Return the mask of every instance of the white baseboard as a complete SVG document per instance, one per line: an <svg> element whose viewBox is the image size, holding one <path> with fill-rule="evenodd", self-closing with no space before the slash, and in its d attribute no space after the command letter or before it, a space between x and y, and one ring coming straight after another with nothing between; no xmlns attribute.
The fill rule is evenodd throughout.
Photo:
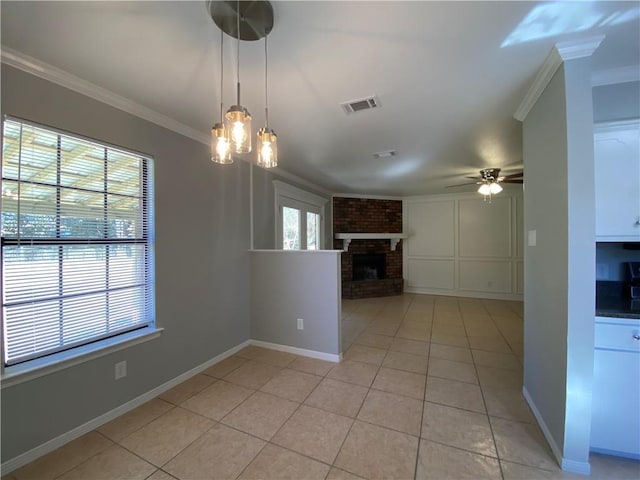
<svg viewBox="0 0 640 480"><path fill-rule="evenodd" d="M295 354L312 358L338 363L342 360L342 354L333 354L304 349L280 344L276 344L253 339L248 342L252 345L271 349Z"/></svg>
<svg viewBox="0 0 640 480"><path fill-rule="evenodd" d="M580 462L564 458L561 450L558 446L541 414L525 386L523 386L523 394L536 420L556 459L562 470L585 475L590 475L590 462Z"/></svg>
<svg viewBox="0 0 640 480"><path fill-rule="evenodd" d="M590 476L590 471L591 471L589 462L580 462L572 460L565 459L563 458L561 466L562 470L564 471L581 474L583 475Z"/></svg>
<svg viewBox="0 0 640 480"><path fill-rule="evenodd" d="M595 447L591 447L590 450L592 452L607 455L615 456L632 459L633 460L640 460L640 454L628 452L599 448Z"/></svg>
<svg viewBox="0 0 640 480"><path fill-rule="evenodd" d="M108 422L151 400L166 391L185 381L239 351L249 345L254 345L304 356L334 362L339 362L343 359L341 354L337 355L255 340L247 340L200 365L129 401L124 404L40 445L1 464L0 469L3 476L19 468L96 429Z"/></svg>
<svg viewBox="0 0 640 480"><path fill-rule="evenodd" d="M75 439L92 431L106 423L126 413L151 400L159 395L239 351L249 345L251 341L247 340L200 365L131 400L120 406L36 447L1 464L0 468L3 476L70 442Z"/></svg>
<svg viewBox="0 0 640 480"><path fill-rule="evenodd" d="M524 296L522 294L504 293L482 292L448 289L434 289L418 287L408 287L405 280L404 293L423 294L431 295L448 296L496 300L519 301L523 301Z"/></svg>

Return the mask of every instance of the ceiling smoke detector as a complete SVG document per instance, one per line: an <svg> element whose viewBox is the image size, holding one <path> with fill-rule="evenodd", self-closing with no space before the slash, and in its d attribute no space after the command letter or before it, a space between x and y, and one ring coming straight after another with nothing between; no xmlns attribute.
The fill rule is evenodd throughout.
<svg viewBox="0 0 640 480"><path fill-rule="evenodd" d="M367 110L380 107L379 99L375 96L371 96L369 97L363 98L350 101L340 104L343 109L345 113L350 114L365 110Z"/></svg>
<svg viewBox="0 0 640 480"><path fill-rule="evenodd" d="M389 150L385 151L377 152L372 155L374 159L388 158L391 157L395 156L397 152L394 150Z"/></svg>

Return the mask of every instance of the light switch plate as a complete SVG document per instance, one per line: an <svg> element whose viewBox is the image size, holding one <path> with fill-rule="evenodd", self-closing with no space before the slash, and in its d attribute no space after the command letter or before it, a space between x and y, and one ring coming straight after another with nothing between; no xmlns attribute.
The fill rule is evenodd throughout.
<svg viewBox="0 0 640 480"><path fill-rule="evenodd" d="M528 246L536 246L537 238L537 231L535 230L529 230L528 233Z"/></svg>

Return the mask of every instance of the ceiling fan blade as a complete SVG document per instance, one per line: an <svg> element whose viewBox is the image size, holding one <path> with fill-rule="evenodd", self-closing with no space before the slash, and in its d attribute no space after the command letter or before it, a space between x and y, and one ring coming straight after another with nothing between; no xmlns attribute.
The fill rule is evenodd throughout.
<svg viewBox="0 0 640 480"><path fill-rule="evenodd" d="M503 178L506 179L522 178L523 176L523 172L519 172L519 173L510 174L508 175L504 175Z"/></svg>
<svg viewBox="0 0 640 480"><path fill-rule="evenodd" d="M472 183L467 183L454 185L450 185L445 187L446 188L451 188L455 187L471 185L475 185L482 182L470 182Z"/></svg>
<svg viewBox="0 0 640 480"><path fill-rule="evenodd" d="M482 179L482 178L475 176L471 177L473 176L469 176L465 177L465 178L477 180L477 181L481 181Z"/></svg>
<svg viewBox="0 0 640 480"><path fill-rule="evenodd" d="M523 184L523 179L506 179L504 180L503 180L499 183L506 183L519 184Z"/></svg>

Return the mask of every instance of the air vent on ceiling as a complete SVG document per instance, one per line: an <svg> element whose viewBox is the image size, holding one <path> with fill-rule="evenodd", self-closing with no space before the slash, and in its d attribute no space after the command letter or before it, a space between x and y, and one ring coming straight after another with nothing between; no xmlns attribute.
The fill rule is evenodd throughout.
<svg viewBox="0 0 640 480"><path fill-rule="evenodd" d="M387 158L395 156L397 152L394 150L388 150L386 151L382 151L374 153L372 156L375 159Z"/></svg>
<svg viewBox="0 0 640 480"><path fill-rule="evenodd" d="M342 107L347 114L350 114L361 111L380 107L379 100L374 96L364 98L350 101L341 104Z"/></svg>

